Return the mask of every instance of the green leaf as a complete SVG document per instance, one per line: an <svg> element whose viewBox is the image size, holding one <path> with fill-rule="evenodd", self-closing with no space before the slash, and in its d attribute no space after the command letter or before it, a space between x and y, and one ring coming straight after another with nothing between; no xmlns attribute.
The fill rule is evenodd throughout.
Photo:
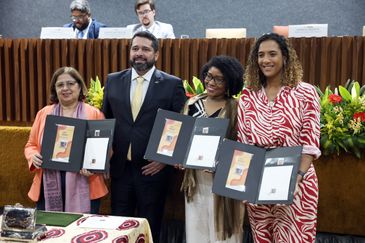
<svg viewBox="0 0 365 243"><path fill-rule="evenodd" d="M350 92L345 88L344 87L340 85L339 88L339 92L341 96L345 101L350 102L352 100Z"/></svg>
<svg viewBox="0 0 365 243"><path fill-rule="evenodd" d="M350 92L354 84L354 80L351 80L351 81L348 86L345 86L346 89Z"/></svg>
<svg viewBox="0 0 365 243"><path fill-rule="evenodd" d="M361 152L357 147L353 147L352 151L353 151L356 157L360 159L361 157Z"/></svg>
<svg viewBox="0 0 365 243"><path fill-rule="evenodd" d="M332 92L329 87L330 86L327 86L323 95L321 98L321 102L319 103L321 103L321 107L323 107L329 103L328 97L331 92L332 94Z"/></svg>
<svg viewBox="0 0 365 243"><path fill-rule="evenodd" d="M330 146L331 142L328 138L328 135L327 134L323 134L322 136L321 134L320 141L320 145L321 143L322 148L326 149Z"/></svg>
<svg viewBox="0 0 365 243"><path fill-rule="evenodd" d="M197 94L203 93L204 91L204 87L201 81L197 77L193 76L193 82L196 93Z"/></svg>
<svg viewBox="0 0 365 243"><path fill-rule="evenodd" d="M360 90L359 95L361 96L365 95L365 85L363 85Z"/></svg>
<svg viewBox="0 0 365 243"><path fill-rule="evenodd" d="M188 84L190 86L187 80L183 80L183 86L186 91Z"/></svg>
<svg viewBox="0 0 365 243"><path fill-rule="evenodd" d="M354 82L354 84L351 90L351 92L352 100L353 100L359 97L360 95L360 86L358 82Z"/></svg>
<svg viewBox="0 0 365 243"><path fill-rule="evenodd" d="M183 81L183 85L184 87L186 92L190 94L194 95L196 94L194 90L191 86L187 80L185 80Z"/></svg>
<svg viewBox="0 0 365 243"><path fill-rule="evenodd" d="M233 98L238 99L242 96L241 95L242 91L241 90L238 94L233 96Z"/></svg>
<svg viewBox="0 0 365 243"><path fill-rule="evenodd" d="M365 137L358 137L357 140L360 144L365 144Z"/></svg>
<svg viewBox="0 0 365 243"><path fill-rule="evenodd" d="M339 146L347 152L348 150L345 145L341 140L338 140L337 142Z"/></svg>
<svg viewBox="0 0 365 243"><path fill-rule="evenodd" d="M345 84L345 88L348 90L350 90L350 84L351 86L354 81L350 79L348 79Z"/></svg>
<svg viewBox="0 0 365 243"><path fill-rule="evenodd" d="M344 140L344 142L346 145L346 147L350 147L350 148L354 147L354 142L351 136L348 137L348 138Z"/></svg>
<svg viewBox="0 0 365 243"><path fill-rule="evenodd" d="M97 75L96 77L95 84L95 89L97 90L101 90L101 84L99 79Z"/></svg>

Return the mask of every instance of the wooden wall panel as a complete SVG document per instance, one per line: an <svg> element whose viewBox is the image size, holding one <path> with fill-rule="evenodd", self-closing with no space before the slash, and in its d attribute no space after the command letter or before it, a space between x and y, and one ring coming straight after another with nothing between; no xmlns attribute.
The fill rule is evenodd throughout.
<svg viewBox="0 0 365 243"><path fill-rule="evenodd" d="M37 64L35 59L36 55L34 41L29 39L28 46L29 53L28 58L28 70L27 72L28 74L26 82L28 83L29 101L29 117L25 120L30 120L34 117L35 117L37 111L36 108L38 107L36 91L36 79L35 74L37 69L36 68L36 64Z"/></svg>
<svg viewBox="0 0 365 243"><path fill-rule="evenodd" d="M0 82L0 98L1 96L0 105L0 118L1 120L5 120L6 111L5 102L5 98L4 100L6 89L5 90L5 85L4 68L5 68L4 61L4 48L3 48L5 43L4 42L0 42Z"/></svg>
<svg viewBox="0 0 365 243"><path fill-rule="evenodd" d="M27 68L29 67L29 64L27 56L29 55L28 44L28 40L26 40L20 43L20 80L19 85L20 83L20 88L19 92L21 101L20 103L21 111L21 121L26 121L30 119L29 112L29 100L30 96L29 83L28 78L29 72Z"/></svg>
<svg viewBox="0 0 365 243"><path fill-rule="evenodd" d="M37 40L36 45L37 54L36 52L37 70L37 74L36 78L37 78L35 85L37 89L37 91L36 95L38 98L38 103L36 109L38 110L47 102L48 98L48 91L45 84L46 80L46 68L44 67L43 66L45 55L44 49L45 43L40 41L41 40Z"/></svg>
<svg viewBox="0 0 365 243"><path fill-rule="evenodd" d="M13 41L11 40L5 40L4 51L5 59L4 63L5 67L4 66L4 71L5 81L4 79L5 87L5 94L2 98L3 102L5 102L6 108L6 120L9 121L15 120L14 113L15 109L13 108L15 104L14 103L11 99L13 90L12 80L14 71L13 70L12 55Z"/></svg>
<svg viewBox="0 0 365 243"><path fill-rule="evenodd" d="M116 40L51 40L29 39L0 39L0 122L31 123L34 119L36 112L48 102L50 80L54 71L61 66L72 66L79 70L88 85L91 78L99 77L103 85L108 73L115 72L129 67L129 40L124 39ZM304 70L304 81L317 85L323 89L329 85L333 87L345 83L347 79L355 79L364 85L365 79L365 37L350 37L299 38L291 38L290 41L296 50ZM252 38L246 39L168 39L160 40L160 51L157 68L190 81L193 75L199 77L201 67L214 55L229 55L237 58L245 67L251 47L256 39Z"/></svg>

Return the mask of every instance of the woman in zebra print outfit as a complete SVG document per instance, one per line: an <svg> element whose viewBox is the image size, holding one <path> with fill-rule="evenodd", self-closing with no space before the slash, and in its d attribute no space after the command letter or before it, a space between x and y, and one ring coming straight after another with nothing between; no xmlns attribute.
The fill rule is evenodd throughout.
<svg viewBox="0 0 365 243"><path fill-rule="evenodd" d="M258 205L247 203L248 214L255 242L314 242L316 233L318 194L318 186L317 177L312 162L320 156L319 144L320 132L320 111L319 98L314 87L307 83L302 82L302 68L295 51L284 37L271 33L262 36L257 40L251 51L244 78L246 87L242 93L238 109L238 138L240 142L267 148L302 145L303 147L302 158L297 177L297 184L294 196L294 202L290 205Z"/></svg>

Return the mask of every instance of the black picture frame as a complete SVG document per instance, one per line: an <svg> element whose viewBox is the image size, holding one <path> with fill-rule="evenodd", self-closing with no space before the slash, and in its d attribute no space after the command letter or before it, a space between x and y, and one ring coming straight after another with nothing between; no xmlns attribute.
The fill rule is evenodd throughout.
<svg viewBox="0 0 365 243"><path fill-rule="evenodd" d="M105 165L103 169L87 169L90 171L96 173L103 173L109 171L109 152L111 149L113 138L115 123L115 119L95 120L88 120L51 115L47 115L46 119L42 144L41 154L43 158L42 168L56 170L74 172L78 172L83 166L83 162L86 142L88 138L93 138L98 137L103 138L108 138L108 142L106 152L100 156L105 158ZM57 136L64 136L65 138L63 142L61 137L57 138ZM64 151L58 152L58 151L63 148L64 146ZM71 146L68 148L68 143ZM98 130L97 134L94 132ZM60 153L64 153L61 156Z"/></svg>
<svg viewBox="0 0 365 243"><path fill-rule="evenodd" d="M284 147L280 147L272 149L267 149L230 140L224 139L219 152L219 156L214 178L212 191L219 195L239 200L243 200L257 204L291 204L293 200L298 168L301 160L302 146ZM278 174L279 172L281 176L274 176ZM274 183L269 184L270 181Z"/></svg>
<svg viewBox="0 0 365 243"><path fill-rule="evenodd" d="M228 119L220 118L196 118L186 115L170 111L159 109L157 113L144 158L148 160L152 160L171 165L181 164L184 168L207 169L214 171L218 153L219 146L226 135L228 127L229 121ZM192 160L189 156L193 152L192 144L199 139L204 139L209 140L208 136L214 137L216 148L206 147L194 148L201 150L205 149L209 150L210 161L213 162L209 165L199 165L199 163L193 165L188 163L189 159ZM170 150L163 151L164 144L168 144ZM169 131L172 135L168 135ZM167 143L163 143L166 139Z"/></svg>
<svg viewBox="0 0 365 243"><path fill-rule="evenodd" d="M110 168L110 157L112 149L112 145L114 137L114 131L115 127L116 119L106 119L102 120L87 120L87 124L86 143L88 138L107 138L108 142L105 153L102 154L103 160L104 161L103 165L104 165L102 169L96 169L88 168L88 170L94 173L102 173L109 172ZM85 168L85 160L82 167L83 168ZM84 157L85 159L85 154L86 152L85 150Z"/></svg>

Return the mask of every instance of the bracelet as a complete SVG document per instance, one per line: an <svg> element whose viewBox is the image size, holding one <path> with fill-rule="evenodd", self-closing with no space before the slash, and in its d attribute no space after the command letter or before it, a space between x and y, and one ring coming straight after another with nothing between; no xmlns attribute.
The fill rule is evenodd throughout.
<svg viewBox="0 0 365 243"><path fill-rule="evenodd" d="M302 176L303 179L305 177L303 176L307 173L300 170L298 170L297 174L301 176Z"/></svg>

